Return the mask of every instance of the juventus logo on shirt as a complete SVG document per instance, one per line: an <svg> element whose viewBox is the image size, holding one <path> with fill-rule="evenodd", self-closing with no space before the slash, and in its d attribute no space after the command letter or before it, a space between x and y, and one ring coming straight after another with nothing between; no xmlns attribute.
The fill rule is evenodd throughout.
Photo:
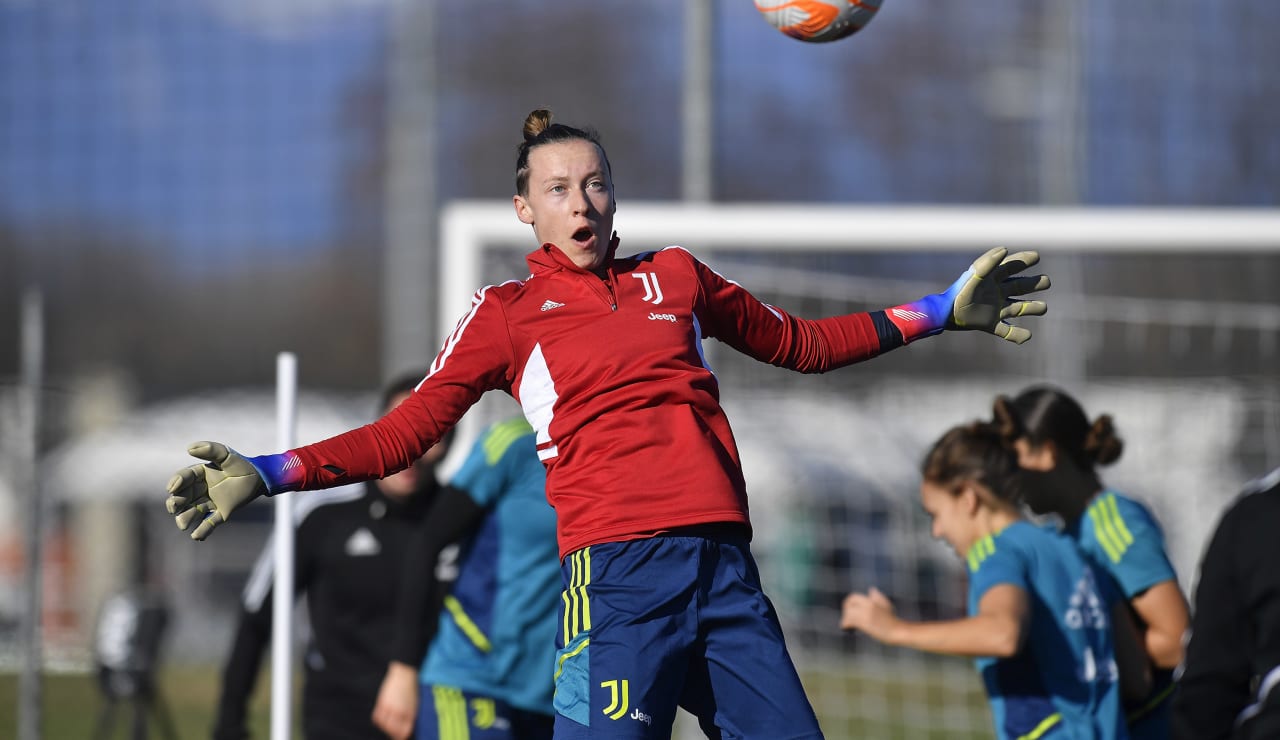
<svg viewBox="0 0 1280 740"><path fill-rule="evenodd" d="M645 294L641 300L652 303L656 305L662 303L663 299L663 294L658 281L658 277L656 273L631 273L633 278L641 280L644 286Z"/></svg>

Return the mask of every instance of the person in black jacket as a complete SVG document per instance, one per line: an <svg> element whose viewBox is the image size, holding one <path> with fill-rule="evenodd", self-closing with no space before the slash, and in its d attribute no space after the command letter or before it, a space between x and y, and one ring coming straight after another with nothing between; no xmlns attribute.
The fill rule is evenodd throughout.
<svg viewBox="0 0 1280 740"><path fill-rule="evenodd" d="M443 441L403 472L383 479L345 487L324 496L305 498L295 513L295 591L306 595L312 634L306 652L301 729L307 740L357 740L386 737L370 719L380 685L393 650L391 636L395 634L396 606L406 548L441 488L433 470L447 450ZM249 737L245 721L246 707L271 636L273 564L269 542L244 589L242 609L231 652L224 670L221 696L213 732L213 740L244 740ZM383 413L397 406L423 377L415 374L391 382L383 391L380 408ZM418 578L435 580L432 567L422 567Z"/></svg>
<svg viewBox="0 0 1280 740"><path fill-rule="evenodd" d="M1191 634L1174 709L1173 726L1175 740L1256 740L1280 738L1280 468L1247 487L1243 495L1225 511L1202 559L1196 592Z"/></svg>

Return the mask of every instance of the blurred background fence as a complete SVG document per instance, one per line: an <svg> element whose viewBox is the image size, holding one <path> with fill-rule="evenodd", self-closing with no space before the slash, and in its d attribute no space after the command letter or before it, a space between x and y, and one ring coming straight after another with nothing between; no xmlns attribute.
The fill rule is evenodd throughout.
<svg viewBox="0 0 1280 740"><path fill-rule="evenodd" d="M437 207L459 199L509 199L520 123L530 108L548 105L565 121L599 127L611 158L624 222L628 202L694 199L754 203L1275 207L1280 193L1280 49L1272 42L1280 6L1267 0L1206 4L1184 0L1062 3L1004 0L973 6L892 0L862 34L835 45L807 46L777 34L746 0L701 2L712 14L707 37L685 38L688 3L352 0L0 0L0 656L13 666L22 593L23 506L16 437L20 295L34 287L44 296L46 357L39 445L41 492L45 505L45 656L52 666L86 667L94 618L106 595L139 582L165 591L180 611L165 651L170 661L216 662L228 643L236 593L268 527L264 509L197 549L161 513L162 486L189 442L206 436L264 452L274 445L270 393L276 351L296 351L301 369L300 440L312 440L367 420L380 381L431 359L438 339ZM1045 379L1066 383L1095 412L1113 412L1130 448L1108 478L1150 504L1165 525L1185 587L1215 512L1245 478L1280 464L1276 354L1280 256L1219 251L1209 242L1197 251L1046 255L1054 305L1030 346L1015 348L945 335L849 371L802 379L719 352L718 367L750 470L762 563L827 723L844 728L906 715L891 707L935 707L906 737L985 722L967 664L897 655L834 634L834 602L846 589L886 583L923 616L959 609L964 589L949 555L929 539L913 499L918 448L946 424L983 413L992 394ZM772 302L806 316L878 307L942 288L968 260L942 254L823 256L782 240L769 256L717 250L715 266ZM909 660L935 678L885 686L833 666ZM711 62L705 128L685 129L686 93L697 59ZM707 193L687 189L681 145L695 135L708 142ZM509 255L486 269L486 280L522 275L523 261ZM873 452L832 457L829 444L844 442ZM100 487L83 487L86 471L113 471ZM624 253L662 245L632 243L622 231Z"/></svg>

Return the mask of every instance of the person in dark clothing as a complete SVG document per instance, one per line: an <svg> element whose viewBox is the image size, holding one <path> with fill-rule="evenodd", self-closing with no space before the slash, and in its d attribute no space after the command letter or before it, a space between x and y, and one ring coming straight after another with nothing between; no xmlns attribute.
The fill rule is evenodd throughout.
<svg viewBox="0 0 1280 740"><path fill-rule="evenodd" d="M1179 694L1173 706L1173 737L1177 740L1256 740L1280 738L1280 624L1280 512L1280 468L1246 487L1241 497L1228 508L1220 520L1201 561L1199 580L1195 591L1191 638L1188 643Z"/></svg>
<svg viewBox="0 0 1280 740"><path fill-rule="evenodd" d="M394 476L338 489L324 496L303 500L295 512L295 593L306 596L312 633L304 657L305 675L301 715L303 734L309 740L356 740L386 737L370 719L381 682L392 653L390 636L395 633L396 604L407 546L440 491L433 468L447 450L447 441L434 446L412 466ZM213 731L213 740L243 740L249 737L245 721L247 705L272 631L273 550L268 542L247 584L232 649L223 673L222 690ZM384 390L379 408L383 413L399 404L423 378L420 373L391 382ZM417 578L435 580L433 568L422 567Z"/></svg>

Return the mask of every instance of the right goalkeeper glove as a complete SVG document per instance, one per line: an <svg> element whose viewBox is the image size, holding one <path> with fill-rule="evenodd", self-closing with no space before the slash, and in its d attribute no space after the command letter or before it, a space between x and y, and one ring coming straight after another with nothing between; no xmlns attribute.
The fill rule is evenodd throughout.
<svg viewBox="0 0 1280 740"><path fill-rule="evenodd" d="M1046 275L1016 276L1021 271L1039 262L1039 254L1033 251L1025 251L1009 254L1004 247L990 249L980 257L943 293L927 296L912 303L888 309L885 316L900 330L905 343L946 330L976 330L986 332L1020 345L1031 338L1029 329L1009 324L1006 320L1011 318L1044 315L1048 309L1043 301L1022 300L1017 296L1050 288L1050 280Z"/></svg>
<svg viewBox="0 0 1280 740"><path fill-rule="evenodd" d="M231 513L259 496L271 495L296 488L301 478L301 469L292 453L247 458L219 442L196 442L187 448L190 455L208 461L179 470L167 483L166 507L179 529L186 531L196 522L191 538L202 541L218 526L229 519Z"/></svg>

